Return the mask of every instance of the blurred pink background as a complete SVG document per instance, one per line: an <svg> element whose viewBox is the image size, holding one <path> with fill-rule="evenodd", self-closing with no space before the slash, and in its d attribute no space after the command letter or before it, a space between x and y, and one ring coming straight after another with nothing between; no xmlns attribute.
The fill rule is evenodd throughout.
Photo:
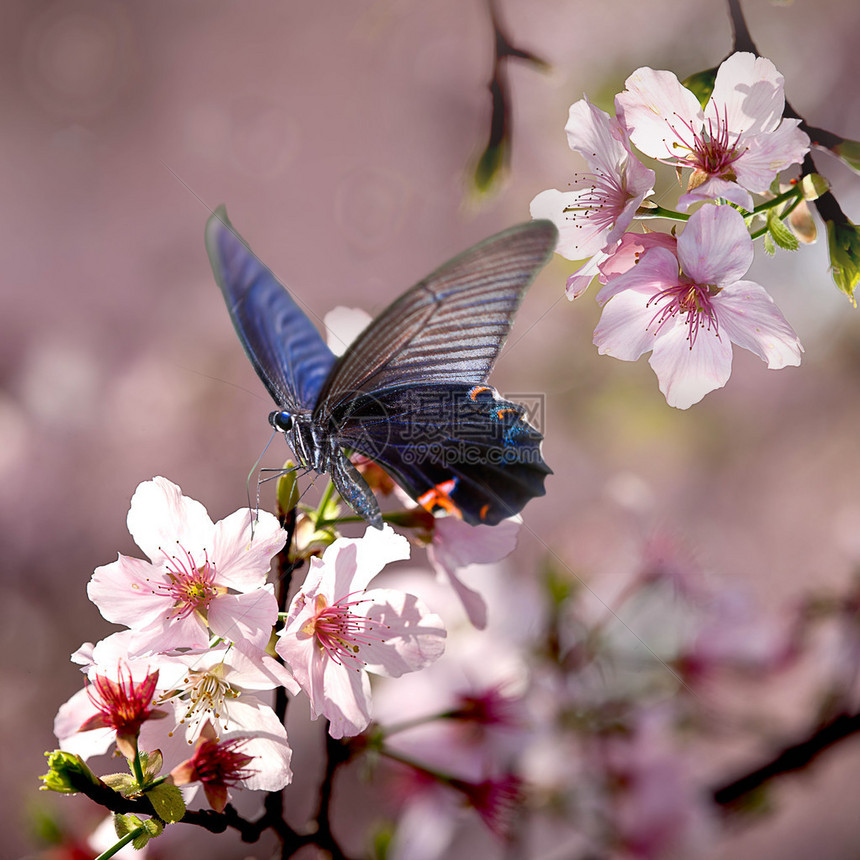
<svg viewBox="0 0 860 860"><path fill-rule="evenodd" d="M0 526L4 561L1 594L3 856L33 853L33 810L46 806L68 816L96 817L89 803L37 793L55 710L81 683L67 654L112 630L85 597L91 569L135 548L124 525L130 497L139 481L164 474L219 518L245 504L245 476L269 439L269 401L238 344L211 274L202 239L205 219L219 202L264 261L319 318L337 304L378 311L410 284L471 243L527 217L530 198L546 187L563 187L580 164L568 150L563 130L569 104L586 93L603 107L638 65L673 69L681 77L721 61L731 47L728 14L712 0L587 3L579 0L501 0L511 39L550 62L550 75L518 63L508 68L513 91L513 157L508 182L490 199L475 201L466 181L488 133L492 32L483 0L318 0L314 3L194 1L128 4L97 0L5 0L2 45L0 164L3 296L0 354ZM817 246L758 260L750 276L768 287L806 345L803 367L772 373L751 355L737 352L731 382L685 413L666 407L649 366L598 358L590 337L599 311L589 295L572 306L562 294L570 266L556 259L531 288L492 380L502 392L546 394L545 457L555 471L546 496L528 505L518 559L526 568L550 546L577 573L592 576L597 595L645 532L666 529L689 545L702 567L746 585L775 612L812 587L845 585L860 564L860 318L829 281L825 244ZM743 5L759 49L785 74L788 98L811 123L860 139L859 6L839 0L784 5L751 0ZM860 745L847 742L801 777L784 779L776 794L781 812L715 846L714 857L850 858L860 850L856 802ZM850 217L860 221L860 180L835 160L816 155ZM266 848L200 836L208 856L266 856Z"/></svg>

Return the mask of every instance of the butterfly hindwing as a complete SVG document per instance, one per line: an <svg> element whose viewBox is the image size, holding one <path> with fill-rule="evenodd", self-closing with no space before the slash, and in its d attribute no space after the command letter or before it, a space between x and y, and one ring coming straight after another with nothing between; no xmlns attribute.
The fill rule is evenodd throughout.
<svg viewBox="0 0 860 860"><path fill-rule="evenodd" d="M371 322L341 357L324 386L313 417L324 424L342 401L363 392L369 393L395 387L437 383L481 384L485 381L507 335L526 288L551 256L558 236L552 223L538 220L516 226L470 248L415 285Z"/></svg>
<svg viewBox="0 0 860 860"><path fill-rule="evenodd" d="M494 524L519 512L532 497L544 494L544 479L551 471L541 458L541 434L525 420L522 406L502 399L488 386L444 383L386 389L347 400L331 416L339 444L366 455L383 467L413 498L429 510L442 509L472 524Z"/></svg>
<svg viewBox="0 0 860 860"><path fill-rule="evenodd" d="M262 264L231 225L223 205L210 217L206 227L206 246L217 283L221 289L238 336L257 373L279 407L292 413L313 408L317 401L319 393L336 360L317 329L267 267Z"/></svg>

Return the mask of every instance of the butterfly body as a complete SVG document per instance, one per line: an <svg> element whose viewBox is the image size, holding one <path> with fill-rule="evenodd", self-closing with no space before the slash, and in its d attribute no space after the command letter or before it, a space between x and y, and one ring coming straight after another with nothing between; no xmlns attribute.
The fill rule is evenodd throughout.
<svg viewBox="0 0 860 860"><path fill-rule="evenodd" d="M441 510L475 524L493 524L518 512L532 497L544 494L544 478L551 473L540 453L541 434L526 421L523 406L501 399L485 381L508 332L524 291L555 248L556 230L549 222L530 222L489 239L453 259L401 296L366 328L340 358L336 358L305 314L232 228L222 207L208 220L206 249L242 346L279 408L268 417L273 427L284 433L301 467L330 475L340 496L371 525L382 527L382 516L373 493L345 452L355 451L379 463L418 503L431 510Z"/></svg>

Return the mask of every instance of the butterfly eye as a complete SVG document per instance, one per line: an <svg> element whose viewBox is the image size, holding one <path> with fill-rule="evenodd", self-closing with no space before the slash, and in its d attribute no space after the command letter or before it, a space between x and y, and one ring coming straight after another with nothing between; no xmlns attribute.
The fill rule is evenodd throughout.
<svg viewBox="0 0 860 860"><path fill-rule="evenodd" d="M293 423L293 417L289 412L283 411L276 411L269 414L269 422L274 429L279 432L287 433L291 430Z"/></svg>

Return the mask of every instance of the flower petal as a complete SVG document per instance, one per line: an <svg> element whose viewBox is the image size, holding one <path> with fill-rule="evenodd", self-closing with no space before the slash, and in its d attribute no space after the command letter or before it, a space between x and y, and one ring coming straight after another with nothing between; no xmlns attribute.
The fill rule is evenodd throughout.
<svg viewBox="0 0 860 860"><path fill-rule="evenodd" d="M691 347L687 326L681 321L676 320L670 327L668 323L662 329L657 339L649 362L657 375L660 389L670 406L685 409L702 399L710 391L724 386L730 376L732 355L731 341L726 333L717 334L714 329L702 328L698 331L695 341Z"/></svg>
<svg viewBox="0 0 860 860"><path fill-rule="evenodd" d="M749 135L771 132L779 125L784 110L784 79L770 60L747 52L738 52L727 58L718 69L712 94L705 111L705 117L741 135L744 140Z"/></svg>
<svg viewBox="0 0 860 860"><path fill-rule="evenodd" d="M177 541L193 555L202 552L209 542L213 528L213 524L203 505L193 499L183 496L179 487L163 477L156 477L151 481L143 482L138 486L132 499L127 521L129 531L137 544L154 563L164 562L163 548L170 553L174 551Z"/></svg>
<svg viewBox="0 0 860 860"><path fill-rule="evenodd" d="M605 306L599 322L594 331L593 342L598 348L599 354L603 354L627 361L634 361L655 346L656 335L648 330L648 325L654 315L653 310L648 307L649 295L636 290L625 290L614 296Z"/></svg>
<svg viewBox="0 0 860 860"><path fill-rule="evenodd" d="M572 190L564 192L554 189L545 190L536 196L530 203L530 213L533 219L550 219L560 232L555 252L572 261L582 260L597 253L606 245L608 230L603 222L589 217L589 205L593 205L592 198L592 182L586 178L572 183Z"/></svg>
<svg viewBox="0 0 860 860"><path fill-rule="evenodd" d="M674 253L662 244L655 243L642 255L638 262L622 273L608 279L597 295L598 304L605 304L616 295L631 290L642 293L650 297L657 293L678 283L679 279L679 263Z"/></svg>
<svg viewBox="0 0 860 860"><path fill-rule="evenodd" d="M265 648L271 636L272 629L277 620L278 609L277 602L273 592L273 586L269 586L243 594L230 594L220 595L211 601L208 612L209 627L215 635L233 642L246 642L261 650Z"/></svg>
<svg viewBox="0 0 860 860"><path fill-rule="evenodd" d="M368 645L362 645L357 655L365 662L367 670L379 674L394 677L423 668L438 659L444 653L446 632L441 618L433 613L415 596L391 589L375 589L365 592L364 598L368 603L364 614L374 625L376 639Z"/></svg>
<svg viewBox="0 0 860 860"><path fill-rule="evenodd" d="M106 620L131 627L145 627L162 618L172 607L171 597L154 592L162 582L166 584L166 579L158 568L146 561L119 555L117 561L96 568L87 586L88 597L97 607Z"/></svg>
<svg viewBox="0 0 860 860"><path fill-rule="evenodd" d="M410 545L405 537L394 532L390 525L386 524L381 530L368 527L363 537L358 539L339 538L327 548L323 556L323 567L334 570L334 585L331 591L331 597L336 601L353 592L365 589L370 581L390 562L408 559L410 555Z"/></svg>
<svg viewBox="0 0 860 860"><path fill-rule="evenodd" d="M770 295L758 284L748 281L739 281L717 294L713 301L718 314L721 330L730 337L733 342L761 357L771 369L779 369L788 366L800 365L803 349L796 333L779 310Z"/></svg>
<svg viewBox="0 0 860 860"><path fill-rule="evenodd" d="M211 552L210 560L215 564L217 583L243 592L260 588L265 582L271 567L271 560L284 546L287 535L273 515L260 510L256 522L252 524L250 510L243 508L215 524L210 548Z"/></svg>
<svg viewBox="0 0 860 860"><path fill-rule="evenodd" d="M748 141L746 150L733 165L738 182L755 193L765 193L777 175L789 166L800 163L810 147L809 136L799 128L799 119L785 119L776 130L768 134L761 134Z"/></svg>
<svg viewBox="0 0 860 860"><path fill-rule="evenodd" d="M703 183L680 197L678 203L678 210L684 212L695 203L705 201L715 201L718 197L734 203L751 212L754 207L754 202L751 194L737 183L716 177L711 177Z"/></svg>
<svg viewBox="0 0 860 860"><path fill-rule="evenodd" d="M675 149L680 141L691 143L693 132L698 133L703 123L703 115L697 98L691 91L683 87L674 73L644 67L635 71L625 82L625 91L616 96L616 115L626 128L632 143L646 155L660 159L673 159L686 153L686 149Z"/></svg>
<svg viewBox="0 0 860 860"><path fill-rule="evenodd" d="M683 272L699 285L712 285L724 287L739 280L749 270L754 254L753 244L742 216L730 206L707 205L694 212L678 240L678 257Z"/></svg>

